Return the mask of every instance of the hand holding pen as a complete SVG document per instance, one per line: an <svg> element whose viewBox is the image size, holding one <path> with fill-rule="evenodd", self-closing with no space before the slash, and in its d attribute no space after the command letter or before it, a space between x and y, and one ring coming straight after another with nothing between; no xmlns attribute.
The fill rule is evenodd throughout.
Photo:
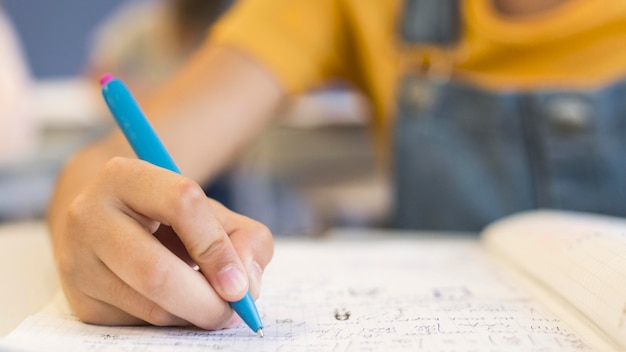
<svg viewBox="0 0 626 352"><path fill-rule="evenodd" d="M271 259L273 244L269 230L257 222L232 212L217 202L206 197L198 184L163 165L155 166L152 160L144 161L131 158L114 157L108 160L97 174L86 180L64 176L59 188L76 187L72 183L83 183L81 192L72 201L65 217L50 224L53 231L56 259L63 287L71 307L83 321L96 324L117 325L131 325L146 322L156 325L194 325L207 329L218 329L228 326L233 316L232 302L237 302L248 295L258 296L262 270ZM201 272L194 270L152 235L159 229L172 229Z"/></svg>
<svg viewBox="0 0 626 352"><path fill-rule="evenodd" d="M262 325L257 309L249 292L240 298L236 291L240 291L247 286L246 274L238 260L239 259L235 250L227 245L228 239L227 234L219 230L211 232L192 234L187 238L180 238L185 243L191 243L186 248L191 258L196 263L195 267L205 270L207 278L217 289L221 296L228 301L233 308L249 327L261 337L263 336ZM130 92L122 82L107 74L102 77L101 82L103 96L115 120L139 158L161 167L180 174L180 171L154 131ZM218 266L215 274L213 265L204 263L206 252L220 258L224 263ZM231 287L233 292L228 292L222 288Z"/></svg>

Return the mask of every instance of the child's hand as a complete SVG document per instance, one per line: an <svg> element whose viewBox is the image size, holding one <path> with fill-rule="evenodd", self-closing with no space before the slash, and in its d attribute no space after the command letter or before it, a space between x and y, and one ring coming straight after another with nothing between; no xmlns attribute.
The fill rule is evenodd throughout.
<svg viewBox="0 0 626 352"><path fill-rule="evenodd" d="M122 325L148 323L156 325L184 325L191 324L207 329L219 329L225 327L234 314L227 301L238 301L249 289L254 297L258 297L263 269L271 259L273 252L273 240L270 232L264 225L229 210L219 203L206 197L199 185L190 179L140 160L117 157L110 160L93 180L66 206L61 199L52 203L51 228L54 252L63 288L70 304L80 319L88 323ZM159 233L159 240L153 235L162 224L172 228L200 270L195 270L164 245L171 242L173 233ZM63 176L65 184L71 183L71 170Z"/></svg>

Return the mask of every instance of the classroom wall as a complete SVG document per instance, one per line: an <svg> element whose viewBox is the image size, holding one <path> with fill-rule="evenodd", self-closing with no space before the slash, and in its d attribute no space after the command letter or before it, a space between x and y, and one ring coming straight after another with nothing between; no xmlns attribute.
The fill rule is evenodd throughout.
<svg viewBox="0 0 626 352"><path fill-rule="evenodd" d="M89 47L89 40L95 26L117 6L125 0L106 0L102 1L76 0L2 0L0 4L5 10L13 22L18 32L32 72L35 77L40 79L72 76L80 73L84 65Z"/></svg>

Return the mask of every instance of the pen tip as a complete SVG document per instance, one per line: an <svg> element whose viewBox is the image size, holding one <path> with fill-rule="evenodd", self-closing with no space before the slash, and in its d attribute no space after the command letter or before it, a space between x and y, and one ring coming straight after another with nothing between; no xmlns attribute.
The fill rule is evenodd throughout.
<svg viewBox="0 0 626 352"><path fill-rule="evenodd" d="M256 331L258 335L258 336L262 338L263 336L264 338L264 334L262 329L260 328Z"/></svg>

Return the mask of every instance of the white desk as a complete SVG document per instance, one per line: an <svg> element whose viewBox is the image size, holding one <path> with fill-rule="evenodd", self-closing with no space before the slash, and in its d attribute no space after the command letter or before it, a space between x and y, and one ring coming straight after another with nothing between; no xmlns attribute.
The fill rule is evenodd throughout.
<svg viewBox="0 0 626 352"><path fill-rule="evenodd" d="M44 224L39 222L0 224L0 336L5 336L19 324L23 319L39 310L50 301L59 287L46 230Z"/></svg>
<svg viewBox="0 0 626 352"><path fill-rule="evenodd" d="M409 237L397 232L357 230L349 231L345 229L315 240L277 239L275 255L264 276L264 291L257 304L264 320L266 336L261 340L245 326L217 331L151 327L114 327L83 324L70 317L66 304L31 317L1 345L17 350L82 351L94 349L114 352L126 348L143 351L159 345L159 351L205 351L211 347L227 350L275 351L280 350L352 350L461 351L473 346L475 351L608 351L616 349L601 334L587 326L585 321L572 319L578 311L569 309L530 280L523 279L492 259L475 238L441 235L435 237L415 232ZM6 334L21 320L49 301L58 289L44 226L40 222L0 226L2 281L1 312L2 334Z"/></svg>

